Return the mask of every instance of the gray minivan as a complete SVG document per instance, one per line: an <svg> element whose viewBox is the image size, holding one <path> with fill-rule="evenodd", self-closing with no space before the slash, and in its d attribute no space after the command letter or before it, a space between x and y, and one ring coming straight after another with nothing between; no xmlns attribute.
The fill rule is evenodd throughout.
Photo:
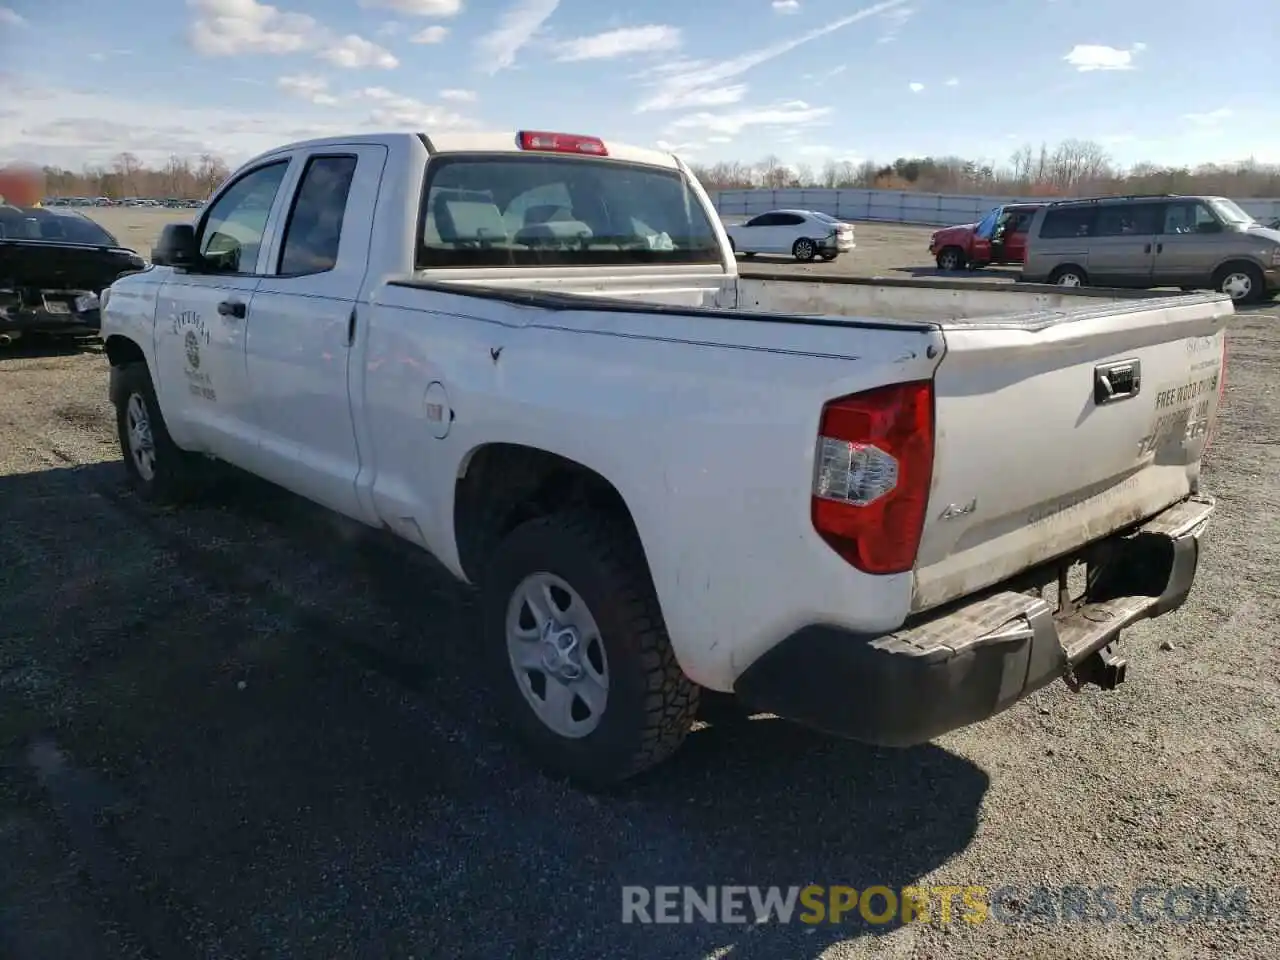
<svg viewBox="0 0 1280 960"><path fill-rule="evenodd" d="M1030 226L1022 280L1068 286L1091 285L1118 287L1179 287L1183 289L1211 289L1223 292L1239 303L1255 302L1280 291L1280 231L1262 226L1230 199L1204 196L1148 195L1057 201L1040 208Z"/></svg>

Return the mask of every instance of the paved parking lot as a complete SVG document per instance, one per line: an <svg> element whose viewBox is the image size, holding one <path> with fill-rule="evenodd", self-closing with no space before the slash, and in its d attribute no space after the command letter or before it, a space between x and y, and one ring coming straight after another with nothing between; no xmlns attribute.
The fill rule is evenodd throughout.
<svg viewBox="0 0 1280 960"><path fill-rule="evenodd" d="M96 348L8 351L0 361L0 956L24 960L136 957L702 958L933 957L1274 957L1280 954L1280 925L1272 895L1280 832L1280 493L1280 308L1272 304L1233 321L1226 407L1207 464L1207 484L1220 498L1200 579L1185 609L1126 635L1131 679L1117 692L1072 694L1058 684L991 721L910 751L878 750L820 737L768 718L701 728L674 762L611 797L587 797L541 779L506 742L477 673L473 601L430 562L261 483L239 480L207 505L169 513L138 503L125 489L106 392L106 362ZM1093 923L1039 917L1039 922L796 926L622 925L620 884L913 885L1115 886L1122 901L1143 885L1250 888L1248 919ZM859 228L860 252L884 229L886 249L903 228Z"/></svg>

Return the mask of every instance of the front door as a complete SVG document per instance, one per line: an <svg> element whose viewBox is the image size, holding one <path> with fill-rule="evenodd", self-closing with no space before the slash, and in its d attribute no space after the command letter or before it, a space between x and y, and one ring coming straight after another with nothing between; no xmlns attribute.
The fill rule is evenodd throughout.
<svg viewBox="0 0 1280 960"><path fill-rule="evenodd" d="M1164 203L1163 213L1155 239L1157 245L1154 266L1155 285L1170 286L1210 287L1212 283L1211 274L1216 264L1223 225L1204 202L1195 199Z"/></svg>
<svg viewBox="0 0 1280 960"><path fill-rule="evenodd" d="M1035 210L1022 210L1017 212L1011 220L1006 229L1002 262L1014 264L1022 264L1025 260L1027 241L1030 226L1035 214Z"/></svg>
<svg viewBox="0 0 1280 960"><path fill-rule="evenodd" d="M348 387L349 370L359 318L357 302L367 271L374 205L388 151L377 145L329 146L299 162L298 180L290 185L291 207L255 297L247 344L247 373L261 445L260 472L286 488L346 515L359 518L362 513L355 486L360 464Z"/></svg>
<svg viewBox="0 0 1280 960"><path fill-rule="evenodd" d="M1104 203L1099 205L1092 235L1089 240L1087 269L1091 283L1098 286L1143 287L1151 285L1159 223L1160 205L1150 203Z"/></svg>
<svg viewBox="0 0 1280 960"><path fill-rule="evenodd" d="M252 410L245 369L245 330L260 277L259 257L265 245L268 216L277 199L290 162L284 158L253 168L226 186L208 208L196 231L201 260L192 269L175 269L160 289L154 334L157 363L157 389L168 428L178 444L242 465L251 464L255 442Z"/></svg>
<svg viewBox="0 0 1280 960"><path fill-rule="evenodd" d="M997 207L988 212L975 227L969 254L971 262L977 264L991 263L992 251L992 240L1003 216L1003 208Z"/></svg>

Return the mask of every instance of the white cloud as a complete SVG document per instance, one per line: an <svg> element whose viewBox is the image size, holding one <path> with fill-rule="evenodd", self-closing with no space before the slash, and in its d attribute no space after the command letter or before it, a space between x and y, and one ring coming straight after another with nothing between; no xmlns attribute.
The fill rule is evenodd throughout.
<svg viewBox="0 0 1280 960"><path fill-rule="evenodd" d="M557 59L562 62L573 62L591 60L614 59L642 53L652 53L672 50L680 46L682 38L679 28L664 25L646 25L637 27L622 28L569 40L560 44Z"/></svg>
<svg viewBox="0 0 1280 960"><path fill-rule="evenodd" d="M0 71L0 164L17 159L78 170L87 165L108 165L114 156L128 149L148 165L162 166L171 155L197 157L203 153L222 157L234 166L261 152L289 142L318 137L402 129L429 131L473 127L476 121L451 107L428 104L380 87L341 93L334 105L317 107L306 101L275 96L259 97L257 102L271 107L228 109L186 106L166 102L163 91L136 98L60 88L40 87ZM317 83L300 85L322 93Z"/></svg>
<svg viewBox="0 0 1280 960"><path fill-rule="evenodd" d="M336 36L309 15L281 11L275 7L252 0L187 0L188 5L198 12L187 35L194 49L204 56L226 57L250 54L284 55L310 52L331 63L342 67L394 69L399 62L389 51L357 35Z"/></svg>
<svg viewBox="0 0 1280 960"><path fill-rule="evenodd" d="M948 87L955 87L959 85L959 79L955 77L951 77L945 81L944 85Z"/></svg>
<svg viewBox="0 0 1280 960"><path fill-rule="evenodd" d="M1198 127L1212 127L1217 126L1234 117L1235 113L1232 109L1224 107L1206 112L1184 114L1181 118Z"/></svg>
<svg viewBox="0 0 1280 960"><path fill-rule="evenodd" d="M883 31L877 39L877 43L884 44L893 42L908 22L914 17L916 10L911 7L898 7L883 14L881 18L885 24Z"/></svg>
<svg viewBox="0 0 1280 960"><path fill-rule="evenodd" d="M909 89L912 93L921 93L925 88L924 84L917 82L913 82L908 85Z"/></svg>
<svg viewBox="0 0 1280 960"><path fill-rule="evenodd" d="M474 127L475 123L472 119L461 115L445 107L431 105L413 98L397 94L385 88L373 87L360 91L359 97L373 102L374 106L369 115L369 123L376 128L391 129L409 129L425 131Z"/></svg>
<svg viewBox="0 0 1280 960"><path fill-rule="evenodd" d="M26 20L14 10L6 6L0 6L0 24L12 26L22 26L26 24Z"/></svg>
<svg viewBox="0 0 1280 960"><path fill-rule="evenodd" d="M679 117L668 126L668 132L699 130L706 133L732 137L738 135L745 129L756 126L801 126L814 124L822 120L832 112L830 107L813 107L803 101L791 101L768 107L753 108L719 113L701 112Z"/></svg>
<svg viewBox="0 0 1280 960"><path fill-rule="evenodd" d="M796 0L772 0L771 7L776 12L784 14L791 14L798 13L800 9L800 3Z"/></svg>
<svg viewBox="0 0 1280 960"><path fill-rule="evenodd" d="M1079 72L1129 70L1135 69L1134 58L1146 48L1144 43L1135 43L1128 50L1102 45L1076 45L1062 58Z"/></svg>
<svg viewBox="0 0 1280 960"><path fill-rule="evenodd" d="M443 100L457 102L475 102L477 99L477 95L474 91L463 89L445 89L439 92L439 97Z"/></svg>
<svg viewBox="0 0 1280 960"><path fill-rule="evenodd" d="M882 14L905 4L908 0L883 0L874 5L832 21L798 36L721 61L697 61L687 60L665 65L651 72L646 79L653 92L638 104L637 112L677 109L708 105L707 96L722 96L719 91L734 89L737 93L735 100L740 100L745 87L726 86L726 81L731 81L752 69L783 55L811 41L835 32L860 21Z"/></svg>
<svg viewBox="0 0 1280 960"><path fill-rule="evenodd" d="M733 137L722 135L713 135L705 138L707 143L718 144L727 144L733 142Z"/></svg>
<svg viewBox="0 0 1280 960"><path fill-rule="evenodd" d="M515 0L500 17L496 27L477 41L477 46L485 61L481 64L482 70L491 75L513 66L520 50L531 41L559 6L559 0Z"/></svg>
<svg viewBox="0 0 1280 960"><path fill-rule="evenodd" d="M462 9L462 0L360 0L359 6L369 9L387 9L406 15L428 17L451 17L457 15Z"/></svg>
<svg viewBox="0 0 1280 960"><path fill-rule="evenodd" d="M442 42L448 34L448 28L436 25L425 28L409 37L410 43L421 44L436 44Z"/></svg>
<svg viewBox="0 0 1280 960"><path fill-rule="evenodd" d="M318 105L330 106L338 103L338 99L328 92L328 81L324 78L316 75L300 74L301 75L282 76L278 78L277 85L280 89L291 95Z"/></svg>
<svg viewBox="0 0 1280 960"><path fill-rule="evenodd" d="M369 68L394 69L399 65L398 59L386 49L355 34L348 34L327 46L319 52L318 56L336 66L352 69L365 69Z"/></svg>
<svg viewBox="0 0 1280 960"><path fill-rule="evenodd" d="M279 54L295 53L312 49L324 34L316 20L308 15L284 12L273 6L258 3L254 0L187 0L189 6L198 12L189 30L189 40L197 52L207 56L233 56L254 53Z"/></svg>

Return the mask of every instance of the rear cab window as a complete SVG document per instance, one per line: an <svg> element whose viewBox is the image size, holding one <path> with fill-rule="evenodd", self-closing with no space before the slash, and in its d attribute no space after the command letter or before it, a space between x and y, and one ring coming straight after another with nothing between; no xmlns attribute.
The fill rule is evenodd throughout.
<svg viewBox="0 0 1280 960"><path fill-rule="evenodd" d="M448 154L433 158L427 169L420 219L416 269L531 266L574 266L593 267L676 264L720 264L722 255L711 221L680 171L609 159L525 154Z"/></svg>

